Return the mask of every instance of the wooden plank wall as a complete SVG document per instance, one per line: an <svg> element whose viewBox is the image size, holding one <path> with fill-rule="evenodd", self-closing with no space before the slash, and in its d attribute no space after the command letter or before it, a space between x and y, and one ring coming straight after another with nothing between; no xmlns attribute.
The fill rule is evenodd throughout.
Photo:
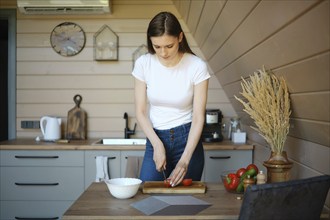
<svg viewBox="0 0 330 220"><path fill-rule="evenodd" d="M163 10L170 11L178 16L186 33L189 42L193 49L198 55L202 55L187 27L182 20L171 0L154 1L142 0L114 0L112 4L112 15L106 15L72 16L28 15L17 14L17 134L18 138L33 138L41 134L39 129L21 129L21 120L38 120L44 115L54 115L62 118L62 132L65 132L67 112L74 107L73 98L75 94L81 94L83 98L81 106L88 114L88 138L117 137L123 137L125 122L123 118L124 112L128 112L131 130L136 122L134 108L134 80L131 75L132 67L132 53L142 44L146 44L146 29L150 20L154 15ZM82 52L75 57L63 57L55 53L49 43L50 33L55 26L64 21L70 21L78 23L85 30L87 38L86 45ZM93 36L105 23L119 36L119 61L93 61ZM207 104L209 108L220 108L228 118L236 114L228 99L215 76L213 76L209 88L209 98ZM16 0L0 0L0 8L16 8ZM138 125L136 137L145 137Z"/></svg>
<svg viewBox="0 0 330 220"><path fill-rule="evenodd" d="M242 105L233 97L241 92L240 77L247 77L255 71L263 66L274 71L276 75L282 76L286 79L290 92L292 110L290 131L285 148L290 158L294 163L294 167L291 173L293 178L302 178L325 174L330 174L330 148L329 144L330 130L329 102L330 98L329 71L329 12L330 8L329 0L294 1L296 0L278 1L257 0L253 1L207 0L196 1L190 0L184 1L174 0L174 4L182 15L202 52L230 100L235 110L240 117L248 134L249 142L255 144L254 161L261 169L266 170L262 163L269 158L270 151L263 139L249 126L254 124L246 113L242 112ZM330 204L328 195L327 206Z"/></svg>

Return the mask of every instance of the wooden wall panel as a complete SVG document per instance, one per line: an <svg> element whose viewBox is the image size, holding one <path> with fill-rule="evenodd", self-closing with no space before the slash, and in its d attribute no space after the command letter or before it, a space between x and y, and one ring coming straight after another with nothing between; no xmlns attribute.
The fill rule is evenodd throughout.
<svg viewBox="0 0 330 220"><path fill-rule="evenodd" d="M110 88L114 89L133 88L134 86L134 81L133 76L125 74L125 75L94 76L84 75L68 75L54 76L50 75L40 76L23 76L17 75L17 88L20 89L106 89Z"/></svg>
<svg viewBox="0 0 330 220"><path fill-rule="evenodd" d="M315 92L326 91L330 91L330 73L329 75L330 66L329 59L330 61L330 56L329 50L325 52L318 54L288 65L279 68L273 71L279 76L283 76L286 79L290 93Z"/></svg>
<svg viewBox="0 0 330 220"><path fill-rule="evenodd" d="M219 49L220 51L223 45L235 31L244 19L258 3L258 1L228 1L221 6L224 8L215 23L210 33L207 37L201 48L205 53L207 60L210 60ZM206 15L210 12L205 12ZM222 56L226 56L225 54Z"/></svg>
<svg viewBox="0 0 330 220"><path fill-rule="evenodd" d="M15 9L17 5L16 0L0 0L0 10L1 8L6 9Z"/></svg>
<svg viewBox="0 0 330 220"><path fill-rule="evenodd" d="M65 59L62 61L42 61L38 60L32 61L25 60L17 63L17 71L19 75L69 75L100 75L123 74L129 74L132 70L132 61L124 61L112 62L110 61L98 62L90 60L86 61L77 60L73 60L67 61ZM108 66L111 65L111 68Z"/></svg>
<svg viewBox="0 0 330 220"><path fill-rule="evenodd" d="M194 33L198 24L198 23L201 18L201 13L203 8L205 4L205 0L201 0L199 1L191 1L190 6L189 17L186 21L188 27L191 33Z"/></svg>
<svg viewBox="0 0 330 220"><path fill-rule="evenodd" d="M104 89L88 89L84 88L80 89L57 89L46 88L40 89L19 89L17 92L17 102L20 104L68 104L73 103L73 99L74 95L79 94L83 97L82 105L85 104L125 104L134 103L134 91L132 88L122 89L116 89L112 88Z"/></svg>
<svg viewBox="0 0 330 220"><path fill-rule="evenodd" d="M217 53L217 54L210 59L210 65L214 65L214 71L219 71L229 65L249 50L253 49L257 45L264 41L289 22L294 19L297 15L308 8L314 1L307 1L303 3L299 1L261 1L256 7L230 38ZM281 48L274 48L274 52ZM269 40L273 43L273 38ZM225 79L220 79L225 83ZM269 50L263 52L269 53ZM248 6L245 10L249 10ZM274 17L278 17L278 19L274 19ZM276 16L280 14L280 17ZM224 11L226 11L225 7Z"/></svg>
<svg viewBox="0 0 330 220"><path fill-rule="evenodd" d="M218 17L224 3L224 1L214 1L206 0L198 25L195 32L194 37L198 45L202 45L206 38L209 32L211 31L214 24L217 18Z"/></svg>
<svg viewBox="0 0 330 220"><path fill-rule="evenodd" d="M326 92L320 92L301 94L293 94L289 97L291 97L292 114L291 117L294 118L303 118L309 120L322 121L329 122L330 120L330 115L329 111L330 107L330 92L328 91Z"/></svg>
<svg viewBox="0 0 330 220"><path fill-rule="evenodd" d="M183 0L185 1L180 1L179 4L179 13L184 20L187 20L188 16L189 16L191 0Z"/></svg>
<svg viewBox="0 0 330 220"><path fill-rule="evenodd" d="M307 58L325 51L329 49L329 20L328 11L329 1L324 1L316 6L302 17L294 21L258 46L254 48L247 53L243 55L233 63L220 71L215 73L220 81L222 85L239 80L240 76L246 76L254 72L256 68L260 68L264 65L269 68L275 68L286 64L295 62ZM208 64L212 65L212 61Z"/></svg>
<svg viewBox="0 0 330 220"><path fill-rule="evenodd" d="M119 102L117 103L111 100L111 103L95 103L91 103L83 97L83 101L80 107L87 112L89 117L93 118L95 117L99 118L108 117L123 117L123 113L126 111L130 116L135 117L135 111L131 111L135 108L133 103L127 103L129 104ZM17 118L27 117L39 119L40 115L46 114L49 115L55 115L63 118L67 117L68 111L72 109L75 105L72 99L72 103L66 104L57 104L59 103L53 104L46 103L30 104L32 103L26 104L19 104L19 110L17 113ZM103 100L105 102L108 100Z"/></svg>

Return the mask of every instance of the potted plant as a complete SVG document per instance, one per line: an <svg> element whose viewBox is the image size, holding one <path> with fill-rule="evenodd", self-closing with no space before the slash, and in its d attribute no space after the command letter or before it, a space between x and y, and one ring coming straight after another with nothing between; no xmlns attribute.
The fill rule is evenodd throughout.
<svg viewBox="0 0 330 220"><path fill-rule="evenodd" d="M242 78L241 86L243 91L240 93L243 97L242 99L235 96L236 99L243 104L244 108L243 110L254 120L256 126L250 126L262 136L269 145L271 149L271 155L268 161L263 162L265 167L266 165L267 171L268 181L273 182L277 182L284 181L289 179L289 171L292 167L293 163L288 160L284 150L284 146L290 126L289 118L291 113L290 106L290 99L287 85L283 77L278 77L269 70L267 71L263 66L263 70L259 70L249 77L249 81ZM271 174L274 170L278 174Z"/></svg>

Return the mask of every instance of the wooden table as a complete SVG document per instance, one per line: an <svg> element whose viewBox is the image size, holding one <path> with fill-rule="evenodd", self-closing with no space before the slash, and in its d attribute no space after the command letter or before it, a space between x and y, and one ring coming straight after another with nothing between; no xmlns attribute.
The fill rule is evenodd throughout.
<svg viewBox="0 0 330 220"><path fill-rule="evenodd" d="M167 219L165 220L174 219L238 219L240 209L242 201L237 198L241 194L234 194L228 193L220 183L207 184L207 190L205 194L193 194L194 197L202 200L211 204L211 206L198 213L197 215L173 216L148 216L129 205L135 202L140 201L153 195L151 194L143 194L141 188L136 196L130 199L121 200L113 197L109 192L105 183L93 183L79 198L65 213L62 219L93 219L97 220L106 219Z"/></svg>

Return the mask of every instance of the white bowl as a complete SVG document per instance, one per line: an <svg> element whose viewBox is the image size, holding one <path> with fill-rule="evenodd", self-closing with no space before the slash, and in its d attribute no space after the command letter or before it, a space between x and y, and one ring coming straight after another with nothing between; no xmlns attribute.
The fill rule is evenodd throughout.
<svg viewBox="0 0 330 220"><path fill-rule="evenodd" d="M105 182L110 192L115 198L122 199L127 199L132 197L135 196L142 182L140 179L132 178L113 178L115 179L105 180Z"/></svg>

